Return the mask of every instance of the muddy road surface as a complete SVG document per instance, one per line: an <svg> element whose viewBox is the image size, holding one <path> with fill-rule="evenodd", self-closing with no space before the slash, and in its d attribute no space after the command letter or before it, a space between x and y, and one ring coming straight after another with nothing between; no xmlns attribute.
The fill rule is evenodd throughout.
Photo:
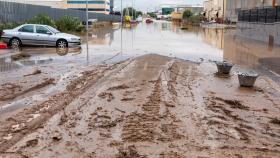
<svg viewBox="0 0 280 158"><path fill-rule="evenodd" d="M220 78L215 75L216 69L214 64L209 62L195 63L153 54L139 57L114 64L89 67L80 73L66 84L64 89L47 97L42 101L10 114L0 120L0 157L38 157L85 158L89 157L96 158L207 158L218 157L255 158L280 157L280 86L265 76L260 77L256 83L256 87L251 89L239 87L235 68L229 78ZM1 85L7 87L0 89L2 102L15 99L15 93L18 97L29 89L23 86L19 87L12 85ZM38 82L56 88L57 80L41 78ZM35 74L39 76L44 74Z"/></svg>

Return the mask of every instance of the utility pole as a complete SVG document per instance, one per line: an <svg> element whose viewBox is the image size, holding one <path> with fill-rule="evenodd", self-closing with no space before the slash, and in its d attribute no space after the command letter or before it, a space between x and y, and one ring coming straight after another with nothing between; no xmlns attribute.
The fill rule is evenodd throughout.
<svg viewBox="0 0 280 158"><path fill-rule="evenodd" d="M123 33L123 0L121 0L121 54L123 51L123 35L122 37Z"/></svg>
<svg viewBox="0 0 280 158"><path fill-rule="evenodd" d="M88 46L89 38L88 40L89 33L88 35L89 28L88 19L89 21L88 8L88 0L86 0L86 38L87 42L86 40L87 44L86 42L87 56L87 63L89 59L89 44Z"/></svg>
<svg viewBox="0 0 280 158"><path fill-rule="evenodd" d="M225 18L225 12L226 14L225 9L225 0L223 0L223 8L222 6L223 12L222 11L223 15L222 17L224 18L222 20L224 24Z"/></svg>

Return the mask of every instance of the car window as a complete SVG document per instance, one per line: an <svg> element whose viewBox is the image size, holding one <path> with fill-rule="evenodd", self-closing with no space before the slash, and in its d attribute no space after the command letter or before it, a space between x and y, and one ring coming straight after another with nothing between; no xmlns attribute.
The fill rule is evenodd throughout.
<svg viewBox="0 0 280 158"><path fill-rule="evenodd" d="M23 32L34 33L34 29L33 25L26 25L19 29L20 32Z"/></svg>
<svg viewBox="0 0 280 158"><path fill-rule="evenodd" d="M46 28L42 26L36 26L36 33L44 34L48 34L50 31Z"/></svg>
<svg viewBox="0 0 280 158"><path fill-rule="evenodd" d="M61 32L56 29L50 26L45 26L52 31L54 33L58 33Z"/></svg>

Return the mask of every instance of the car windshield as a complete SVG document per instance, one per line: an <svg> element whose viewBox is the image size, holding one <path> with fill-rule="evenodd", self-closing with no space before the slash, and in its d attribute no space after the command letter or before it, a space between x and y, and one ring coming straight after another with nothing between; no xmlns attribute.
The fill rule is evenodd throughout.
<svg viewBox="0 0 280 158"><path fill-rule="evenodd" d="M56 29L50 26L47 26L49 30L50 29L53 33L58 33L61 32Z"/></svg>

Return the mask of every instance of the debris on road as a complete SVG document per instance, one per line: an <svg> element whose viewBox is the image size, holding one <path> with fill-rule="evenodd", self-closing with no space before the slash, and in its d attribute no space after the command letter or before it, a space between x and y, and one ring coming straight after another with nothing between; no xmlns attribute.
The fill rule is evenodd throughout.
<svg viewBox="0 0 280 158"><path fill-rule="evenodd" d="M34 68L33 72L30 74L24 75L24 77L30 76L40 74L43 72L39 69L38 68Z"/></svg>

